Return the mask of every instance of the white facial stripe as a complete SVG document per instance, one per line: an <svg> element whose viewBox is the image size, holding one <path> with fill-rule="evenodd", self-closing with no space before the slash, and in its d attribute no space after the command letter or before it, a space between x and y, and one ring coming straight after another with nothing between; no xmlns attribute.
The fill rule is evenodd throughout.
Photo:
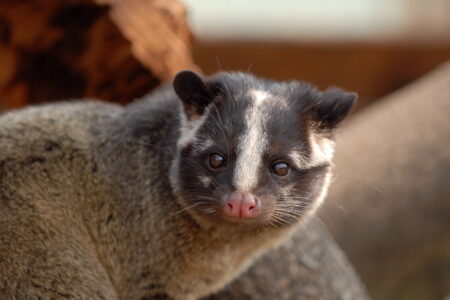
<svg viewBox="0 0 450 300"><path fill-rule="evenodd" d="M237 159L234 176L234 184L239 191L249 191L256 186L258 179L258 170L262 162L262 155L268 143L267 134L263 131L264 115L261 108L265 101L270 95L266 92L258 90L250 91L251 96L254 100L251 107L246 115L245 123L248 131L243 134L239 140L237 148Z"/></svg>
<svg viewBox="0 0 450 300"><path fill-rule="evenodd" d="M309 162L308 167L312 167L331 162L332 158L334 154L334 149L335 143L331 140L327 138L319 136L313 133L310 136L310 140L312 151L311 157L311 161Z"/></svg>
<svg viewBox="0 0 450 300"><path fill-rule="evenodd" d="M265 99L269 97L269 93L265 91L257 90L253 90L251 91L250 92L251 96L254 100L255 104L255 106L258 106L262 104Z"/></svg>

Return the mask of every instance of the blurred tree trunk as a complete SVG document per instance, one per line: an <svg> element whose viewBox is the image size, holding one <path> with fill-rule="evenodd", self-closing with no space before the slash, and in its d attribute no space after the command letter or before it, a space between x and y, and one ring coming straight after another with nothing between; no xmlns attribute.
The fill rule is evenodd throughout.
<svg viewBox="0 0 450 300"><path fill-rule="evenodd" d="M161 83L168 80L179 69L197 69L191 58L192 36L186 24L185 8L176 0L84 0L49 1L39 0L18 1L12 0L1 0L0 5L0 109L12 108L47 101L78 98L99 98L114 102L125 103L143 95Z"/></svg>

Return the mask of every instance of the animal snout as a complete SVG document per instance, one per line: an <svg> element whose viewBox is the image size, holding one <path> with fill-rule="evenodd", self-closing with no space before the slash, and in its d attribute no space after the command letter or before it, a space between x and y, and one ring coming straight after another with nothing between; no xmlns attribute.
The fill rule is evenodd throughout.
<svg viewBox="0 0 450 300"><path fill-rule="evenodd" d="M247 192L243 193L235 192L229 195L225 200L223 207L224 214L230 217L239 218L252 218L257 216L260 212L261 204L259 199L252 194Z"/></svg>

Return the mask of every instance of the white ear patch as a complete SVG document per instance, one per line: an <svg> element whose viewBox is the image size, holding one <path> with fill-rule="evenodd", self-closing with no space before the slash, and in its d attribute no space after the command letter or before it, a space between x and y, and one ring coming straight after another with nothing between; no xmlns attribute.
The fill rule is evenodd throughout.
<svg viewBox="0 0 450 300"><path fill-rule="evenodd" d="M268 144L268 138L263 129L264 128L265 116L262 108L265 102L271 95L265 91L257 90L250 91L250 96L253 100L251 106L246 114L245 120L247 131L240 136L237 148L237 159L233 181L236 188L240 191L249 191L256 186L258 179L258 172L262 162L262 155Z"/></svg>
<svg viewBox="0 0 450 300"><path fill-rule="evenodd" d="M180 150L195 141L195 135L198 129L202 126L205 121L208 114L208 107L201 117L194 120L188 120L184 112L180 112L180 121L181 125L180 130L180 136L177 145Z"/></svg>
<svg viewBox="0 0 450 300"><path fill-rule="evenodd" d="M204 151L209 148L213 146L214 144L214 142L213 141L209 139L204 139L206 140L197 140L194 145L195 149L200 152Z"/></svg>
<svg viewBox="0 0 450 300"><path fill-rule="evenodd" d="M334 152L335 143L331 140L313 133L310 135L311 153L311 159L308 165L311 167L317 166L322 164L331 162L332 158L333 158Z"/></svg>

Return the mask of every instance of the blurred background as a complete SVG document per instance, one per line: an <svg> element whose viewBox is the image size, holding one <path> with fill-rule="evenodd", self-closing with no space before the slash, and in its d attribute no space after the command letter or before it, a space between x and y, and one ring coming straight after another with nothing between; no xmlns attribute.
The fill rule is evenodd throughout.
<svg viewBox="0 0 450 300"><path fill-rule="evenodd" d="M249 70L263 76L280 80L293 79L310 81L322 88L333 85L358 92L360 96L359 107L364 105L403 86L429 71L446 60L450 58L450 0L324 0L309 1L301 0L230 0L226 1L214 0L184 0L188 9L188 21L197 39L193 52L195 61L207 74L215 72L219 69Z"/></svg>
<svg viewBox="0 0 450 300"><path fill-rule="evenodd" d="M450 1L446 0L236 0L70 0L63 3L53 0L30 0L24 1L2 0L0 4L0 109L19 107L26 104L70 98L94 97L121 103L125 103L143 95L160 83L168 81L180 69L187 68L201 70L208 75L219 70L248 70L259 75L279 80L294 79L310 81L322 88L333 84L360 94L359 108L407 84L450 58Z"/></svg>

